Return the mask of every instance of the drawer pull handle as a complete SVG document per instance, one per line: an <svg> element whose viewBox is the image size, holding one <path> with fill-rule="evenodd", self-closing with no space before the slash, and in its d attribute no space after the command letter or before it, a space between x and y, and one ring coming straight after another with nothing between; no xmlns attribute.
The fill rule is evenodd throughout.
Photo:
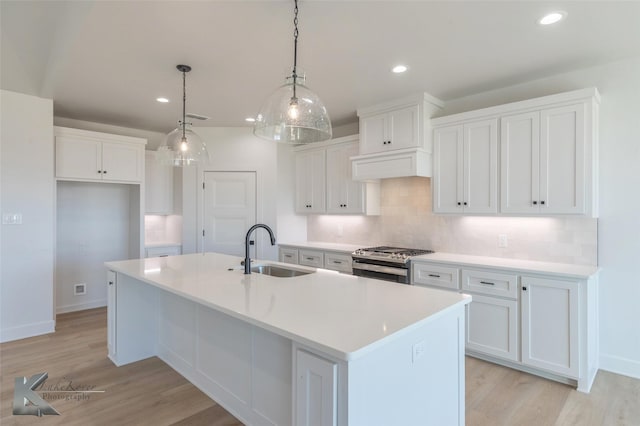
<svg viewBox="0 0 640 426"><path fill-rule="evenodd" d="M495 283L491 282L484 281L480 281L481 284L490 285L495 285Z"/></svg>
<svg viewBox="0 0 640 426"><path fill-rule="evenodd" d="M440 278L440 275L434 274L429 274L430 277L433 277Z"/></svg>
<svg viewBox="0 0 640 426"><path fill-rule="evenodd" d="M306 260L310 261L314 261L315 259L311 257L307 257Z"/></svg>
<svg viewBox="0 0 640 426"><path fill-rule="evenodd" d="M290 254L285 254L284 257L288 258L292 258L292 255Z"/></svg>
<svg viewBox="0 0 640 426"><path fill-rule="evenodd" d="M336 264L342 264L342 261L340 261L334 260L333 263Z"/></svg>

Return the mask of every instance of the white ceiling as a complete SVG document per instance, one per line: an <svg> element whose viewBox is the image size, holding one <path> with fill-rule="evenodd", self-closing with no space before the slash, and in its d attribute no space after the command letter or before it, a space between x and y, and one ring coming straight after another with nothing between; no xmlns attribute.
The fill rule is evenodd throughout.
<svg viewBox="0 0 640 426"><path fill-rule="evenodd" d="M171 130L181 115L182 78L175 66L181 63L194 67L187 77L187 111L212 117L210 121L194 125L219 126L247 126L243 118L255 115L264 99L283 82L292 65L293 1L14 1L1 0L1 88L53 99L55 116L162 132ZM356 108L421 91L427 92L445 101L566 71L640 55L640 1L494 1L342 1L300 0L299 67L306 71L308 86L322 98L335 126L356 120ZM559 9L569 12L565 22L542 28L535 21L546 12ZM398 63L409 65L409 72L394 76L389 69ZM172 102L162 105L154 100L159 96L167 96Z"/></svg>

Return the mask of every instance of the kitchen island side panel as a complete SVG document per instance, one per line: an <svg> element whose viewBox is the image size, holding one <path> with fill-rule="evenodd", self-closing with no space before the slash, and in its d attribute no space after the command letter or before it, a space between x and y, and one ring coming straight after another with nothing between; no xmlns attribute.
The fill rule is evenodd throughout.
<svg viewBox="0 0 640 426"><path fill-rule="evenodd" d="M364 357L348 364L349 405L348 410L349 424L384 425L455 425L464 426L465 420L464 306L460 306L435 320L405 335L390 345L384 346Z"/></svg>

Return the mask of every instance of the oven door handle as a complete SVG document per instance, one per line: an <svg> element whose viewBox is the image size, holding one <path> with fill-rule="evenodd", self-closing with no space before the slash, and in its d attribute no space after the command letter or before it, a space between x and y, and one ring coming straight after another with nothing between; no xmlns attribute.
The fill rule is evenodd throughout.
<svg viewBox="0 0 640 426"><path fill-rule="evenodd" d="M370 271L389 274L400 276L407 276L408 269L391 267L379 265L356 262L352 262L352 268L355 269Z"/></svg>

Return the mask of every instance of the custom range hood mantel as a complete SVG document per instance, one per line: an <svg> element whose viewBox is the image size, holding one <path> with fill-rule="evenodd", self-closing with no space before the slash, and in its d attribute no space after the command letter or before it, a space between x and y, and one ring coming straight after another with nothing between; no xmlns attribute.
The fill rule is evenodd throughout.
<svg viewBox="0 0 640 426"><path fill-rule="evenodd" d="M432 177L432 142L430 118L443 107L442 101L426 93L419 94L364 108L358 109L360 136L359 155L352 157L352 176L354 180L367 180L411 176Z"/></svg>

